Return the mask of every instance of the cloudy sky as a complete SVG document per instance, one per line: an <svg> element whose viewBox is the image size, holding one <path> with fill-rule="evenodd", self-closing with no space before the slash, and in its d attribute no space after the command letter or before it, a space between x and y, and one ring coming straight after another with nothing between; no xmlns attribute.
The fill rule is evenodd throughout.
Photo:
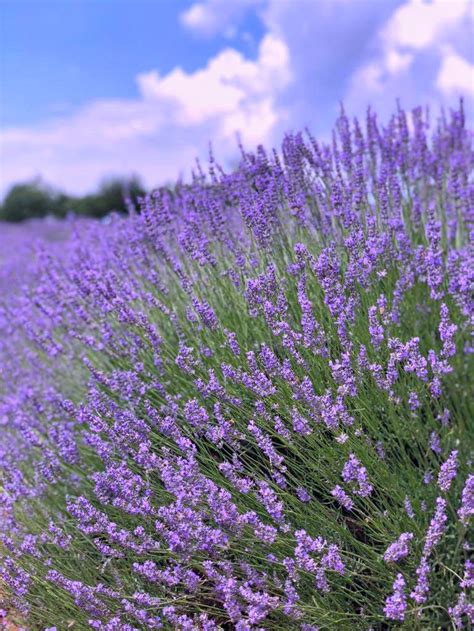
<svg viewBox="0 0 474 631"><path fill-rule="evenodd" d="M40 175L44 180L71 193L89 192L107 175L139 174L149 187L188 174L196 156L206 157L210 140L218 159L227 164L236 154L236 132L247 146L278 144L284 132L308 126L315 134L327 138L342 101L349 114L363 115L369 103L385 118L394 108L397 97L406 108L428 104L434 109L455 104L461 93L465 98L471 125L474 119L474 89L473 0L201 0L2 0L0 8L1 49L0 196L14 183Z"/></svg>

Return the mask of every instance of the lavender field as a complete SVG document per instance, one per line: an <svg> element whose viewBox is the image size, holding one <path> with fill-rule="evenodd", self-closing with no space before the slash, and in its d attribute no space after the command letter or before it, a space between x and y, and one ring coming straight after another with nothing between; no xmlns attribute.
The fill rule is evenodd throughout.
<svg viewBox="0 0 474 631"><path fill-rule="evenodd" d="M470 628L473 623L474 406L473 375L474 190L472 137L460 109L428 118L422 107L407 114L399 109L387 123L370 110L365 121L353 121L342 113L335 126L332 144L321 143L307 132L287 135L278 150L242 151L238 168L227 173L211 157L206 167L197 166L191 183L161 189L135 202L135 209L106 223L81 219L0 228L0 617L25 629L125 631L174 628L180 631L347 630L440 630Z"/></svg>

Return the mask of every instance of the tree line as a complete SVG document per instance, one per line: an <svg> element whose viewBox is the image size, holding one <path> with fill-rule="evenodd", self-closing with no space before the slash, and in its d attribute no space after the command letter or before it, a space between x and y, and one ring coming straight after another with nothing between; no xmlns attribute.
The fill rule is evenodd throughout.
<svg viewBox="0 0 474 631"><path fill-rule="evenodd" d="M119 213L127 211L127 199L135 200L145 194L145 190L138 177L134 176L129 178L115 178L104 181L96 192L82 196L71 196L54 189L38 179L27 182L16 184L10 188L0 206L0 221L15 222L20 222L27 219L44 217L50 215L58 217L64 217L69 214L101 218L114 211Z"/></svg>

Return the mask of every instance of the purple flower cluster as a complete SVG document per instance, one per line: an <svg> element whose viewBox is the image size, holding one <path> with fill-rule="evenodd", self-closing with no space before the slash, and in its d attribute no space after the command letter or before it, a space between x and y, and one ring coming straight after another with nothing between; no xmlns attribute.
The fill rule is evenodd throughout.
<svg viewBox="0 0 474 631"><path fill-rule="evenodd" d="M407 607L407 603L405 591L406 589L406 582L401 573L399 573L396 578L393 584L393 594L387 598L385 603L384 612L387 619L392 620L403 621L405 618L405 614Z"/></svg>
<svg viewBox="0 0 474 631"><path fill-rule="evenodd" d="M391 544L386 550L384 554L384 560L388 563L393 562L397 562L402 559L406 557L409 553L409 543L413 538L414 534L410 532L406 532L401 534L397 540Z"/></svg>
<svg viewBox="0 0 474 631"><path fill-rule="evenodd" d="M410 595L419 606L426 601L429 591L429 576L431 569L428 561L429 557L433 550L440 542L446 528L447 517L446 510L447 504L444 498L438 497L436 501L436 509L425 536L422 554L420 562L416 570L417 578L417 582Z"/></svg>
<svg viewBox="0 0 474 631"><path fill-rule="evenodd" d="M458 451L454 449L450 454L448 458L443 464L440 469L438 477L438 486L442 491L447 492L449 489L453 480L456 476L457 472L457 465Z"/></svg>
<svg viewBox="0 0 474 631"><path fill-rule="evenodd" d="M462 590L458 597L456 604L448 609L449 613L457 629L465 628L464 621L464 615L471 626L474 622L474 605L470 599L469 601L469 592L474 586L474 565L471 561L467 560L465 564L465 570L463 578L460 582L460 586Z"/></svg>
<svg viewBox="0 0 474 631"><path fill-rule="evenodd" d="M409 119L401 109L383 126L370 109L364 125L341 114L329 145L299 133L286 135L280 151L242 151L239 165L228 173L211 158L207 174L198 162L190 181L159 189L139 200L131 214L103 224L78 220L63 225L60 242L33 239L37 224L26 226L20 243L25 263L13 274L15 243L8 243L0 268L0 607L19 611L33 628L67 628L69 619L101 631L170 628L192 630L349 628L356 618L362 629L379 627L382 609L387 620L409 622L408 598L413 599L423 628L443 628L447 609L457 627L472 614L468 591L472 585L472 563L463 563L470 518L474 512L474 477L468 473L474 415L468 385L472 346L474 260L472 212L474 152L461 105L432 126L418 107ZM392 575L394 565L403 561L404 574Z"/></svg>
<svg viewBox="0 0 474 631"><path fill-rule="evenodd" d="M469 519L474 513L474 475L469 475L467 479L462 492L462 496L461 505L458 511L459 518L464 525L467 525Z"/></svg>
<svg viewBox="0 0 474 631"><path fill-rule="evenodd" d="M348 484L355 483L357 487L353 492L362 497L367 497L372 493L373 487L369 482L366 468L361 464L354 454L350 454L348 459L344 465L342 472L342 479Z"/></svg>
<svg viewBox="0 0 474 631"><path fill-rule="evenodd" d="M341 558L337 545L331 545L325 540L320 537L316 539L311 538L304 530L295 532L296 544L295 553L296 567L314 575L316 588L321 591L326 592L330 589L326 573L329 569L342 575L345 573L345 566ZM291 558L286 560L291 563ZM315 560L314 555L318 555Z"/></svg>
<svg viewBox="0 0 474 631"><path fill-rule="evenodd" d="M332 489L331 494L339 503L342 506L349 511L353 509L354 503L347 493L338 485L337 485Z"/></svg>

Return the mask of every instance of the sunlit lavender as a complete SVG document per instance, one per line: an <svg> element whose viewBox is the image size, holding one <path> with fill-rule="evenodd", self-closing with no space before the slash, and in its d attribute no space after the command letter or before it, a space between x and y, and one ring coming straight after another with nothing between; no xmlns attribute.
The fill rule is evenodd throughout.
<svg viewBox="0 0 474 631"><path fill-rule="evenodd" d="M369 110L365 121L352 120L342 111L329 145L306 133L288 134L278 150L242 151L238 168L225 172L211 155L206 169L197 164L191 182L157 190L144 198L128 200L129 214L106 223L68 219L51 239L42 239L33 225L4 234L0 266L0 618L12 617L25 629L125 631L155 629L216 630L463 629L474 623L472 544L474 504L473 287L474 153L461 106L448 113L397 110L387 124ZM12 273L14 252L28 259Z"/></svg>

